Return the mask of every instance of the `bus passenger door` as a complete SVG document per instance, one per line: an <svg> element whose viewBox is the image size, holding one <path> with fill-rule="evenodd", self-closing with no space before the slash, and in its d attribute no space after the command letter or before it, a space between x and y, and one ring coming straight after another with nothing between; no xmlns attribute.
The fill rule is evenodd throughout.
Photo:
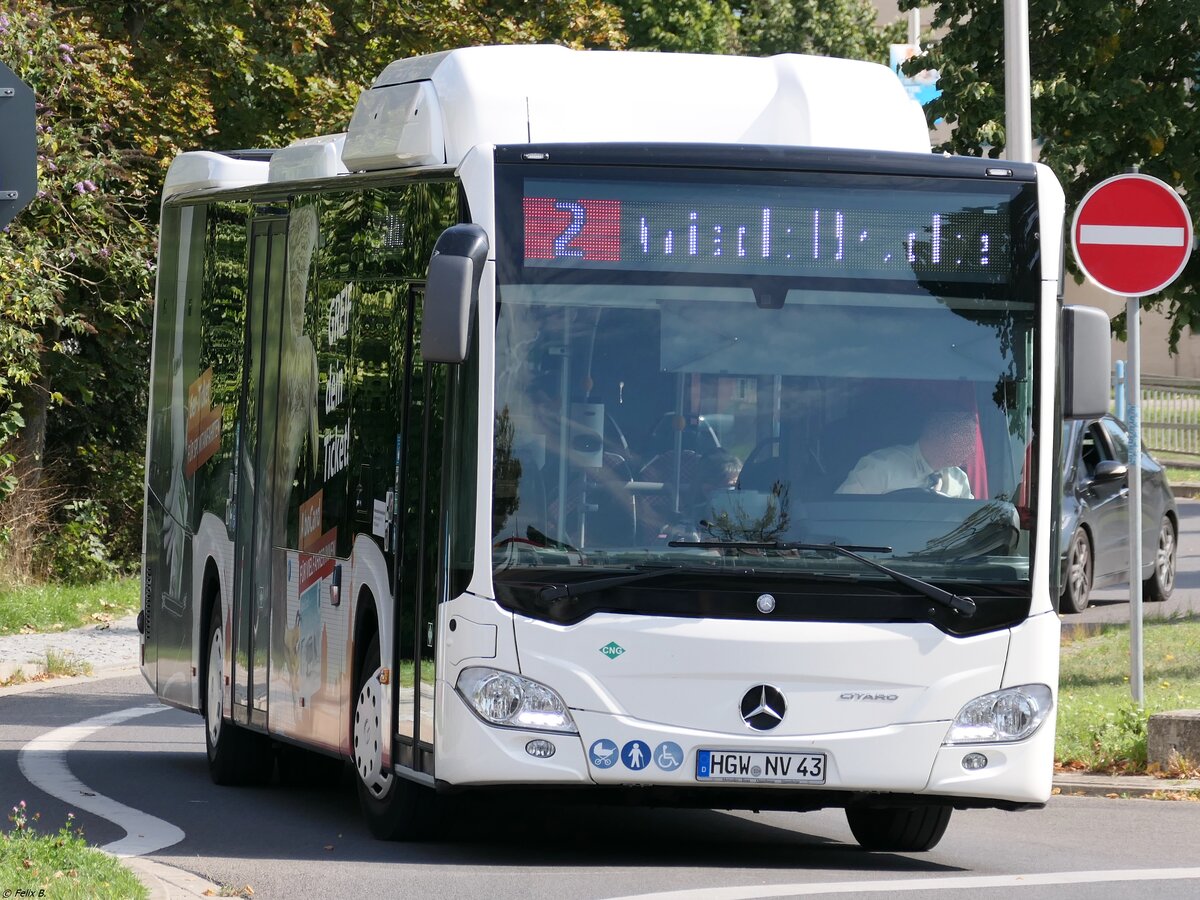
<svg viewBox="0 0 1200 900"><path fill-rule="evenodd" d="M237 526L234 551L232 696L234 721L263 728L267 725L272 559L275 545L272 520L274 459L286 241L286 218L255 219L251 232L244 381L239 419L240 436L237 463Z"/></svg>
<svg viewBox="0 0 1200 900"><path fill-rule="evenodd" d="M398 449L397 566L395 610L398 682L396 686L397 734L396 761L402 766L428 774L433 774L433 742L435 641L439 594L445 583L438 575L446 543L441 534L445 519L441 513L443 448L446 402L445 369L423 362L419 351L420 313L424 284L410 284L403 304L402 359L394 362L404 374L400 391L401 433Z"/></svg>

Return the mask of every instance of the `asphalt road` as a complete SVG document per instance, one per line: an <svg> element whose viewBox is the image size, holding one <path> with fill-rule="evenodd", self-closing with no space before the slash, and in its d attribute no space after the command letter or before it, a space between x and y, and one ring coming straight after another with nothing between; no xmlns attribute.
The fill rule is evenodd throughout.
<svg viewBox="0 0 1200 900"><path fill-rule="evenodd" d="M1144 603L1143 620L1200 613L1200 499L1178 499L1177 504L1180 528L1176 586L1171 599L1163 603ZM1127 584L1093 591L1091 606L1082 613L1062 615L1064 626L1077 623L1106 622L1129 622L1130 610L1130 589Z"/></svg>
<svg viewBox="0 0 1200 900"><path fill-rule="evenodd" d="M840 811L800 814L588 808L542 803L462 805L443 840L412 845L374 842L360 821L350 781L266 788L218 788L208 779L199 717L168 708L138 713L155 704L139 675L0 697L0 802L7 809L22 799L53 830L74 810L90 841L101 845L124 838L126 831L78 804L123 803L113 815L148 814L132 830L131 839L153 846L170 827L183 830L181 841L151 852L149 858L191 871L227 888L252 887L254 897L609 898L671 892L675 900L838 894L867 897L901 890L916 897L958 896L986 887L990 896L1033 898L1196 897L1200 889L1200 803L1055 797L1044 811L1017 813L978 811L956 813L940 846L926 854L867 854L856 848ZM54 754L25 752L25 765L56 797L32 786L17 764L22 749L56 729L126 710L131 719L89 732L61 754L66 767L47 784L45 764Z"/></svg>

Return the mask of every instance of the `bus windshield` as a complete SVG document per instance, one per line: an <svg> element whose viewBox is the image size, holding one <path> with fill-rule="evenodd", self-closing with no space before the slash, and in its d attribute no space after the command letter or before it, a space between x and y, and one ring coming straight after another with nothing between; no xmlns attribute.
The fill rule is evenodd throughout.
<svg viewBox="0 0 1200 900"><path fill-rule="evenodd" d="M1033 186L965 179L813 173L502 165L498 167L498 253L492 525L493 569L594 567L606 575L649 566L738 567L781 574L850 573L863 579L883 578L852 558L784 546L797 543L865 547L871 558L925 580L1019 584L1029 580L1037 291Z"/></svg>

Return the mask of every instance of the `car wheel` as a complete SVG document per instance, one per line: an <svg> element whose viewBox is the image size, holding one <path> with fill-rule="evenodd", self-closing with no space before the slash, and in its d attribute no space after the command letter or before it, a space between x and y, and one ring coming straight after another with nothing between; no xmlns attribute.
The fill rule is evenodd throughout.
<svg viewBox="0 0 1200 900"><path fill-rule="evenodd" d="M1085 529L1081 527L1076 529L1069 548L1065 583L1063 587L1060 612L1082 613L1089 605L1094 571L1094 561L1090 539Z"/></svg>
<svg viewBox="0 0 1200 900"><path fill-rule="evenodd" d="M847 821L856 840L865 850L899 852L922 852L932 849L941 839L946 829L952 813L952 807L944 804L912 807L850 808L846 810Z"/></svg>
<svg viewBox="0 0 1200 900"><path fill-rule="evenodd" d="M381 745L387 726L385 713L379 642L377 634L372 639L363 660L353 713L352 730L353 758L360 809L373 836L378 839L411 841L431 836L436 810L433 790L396 775L383 765Z"/></svg>
<svg viewBox="0 0 1200 900"><path fill-rule="evenodd" d="M203 708L205 723L205 740L210 776L217 785L260 784L269 781L273 770L274 760L269 740L264 736L241 727L223 717L224 691L224 661L226 650L221 615L220 600L214 603L208 630L208 651L205 670Z"/></svg>
<svg viewBox="0 0 1200 900"><path fill-rule="evenodd" d="M1143 584L1143 599L1150 602L1159 602L1167 600L1171 596L1175 582L1177 555L1177 543L1174 523L1169 516L1164 515L1161 523L1154 563L1154 572Z"/></svg>

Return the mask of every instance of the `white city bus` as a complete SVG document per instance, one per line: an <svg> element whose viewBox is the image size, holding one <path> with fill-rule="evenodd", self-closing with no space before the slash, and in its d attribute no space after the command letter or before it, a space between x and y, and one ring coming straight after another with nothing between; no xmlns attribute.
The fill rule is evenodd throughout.
<svg viewBox="0 0 1200 900"><path fill-rule="evenodd" d="M1064 309L1058 293L1064 211L1062 190L1044 166L932 155L922 114L884 66L797 56L758 59L575 51L554 47L483 47L394 62L362 96L347 131L268 152L184 153L173 162L164 191L147 453L142 672L163 701L203 714L211 775L220 784L269 778L277 751L299 746L354 764L363 814L378 837L420 837L437 794L539 786L662 805L793 810L844 807L855 837L868 849L923 850L936 845L954 808L1037 808L1050 796L1058 656L1055 439L1062 416L1099 414L1107 405L1107 321L1099 311ZM957 421L953 453L939 458L927 442Z"/></svg>

